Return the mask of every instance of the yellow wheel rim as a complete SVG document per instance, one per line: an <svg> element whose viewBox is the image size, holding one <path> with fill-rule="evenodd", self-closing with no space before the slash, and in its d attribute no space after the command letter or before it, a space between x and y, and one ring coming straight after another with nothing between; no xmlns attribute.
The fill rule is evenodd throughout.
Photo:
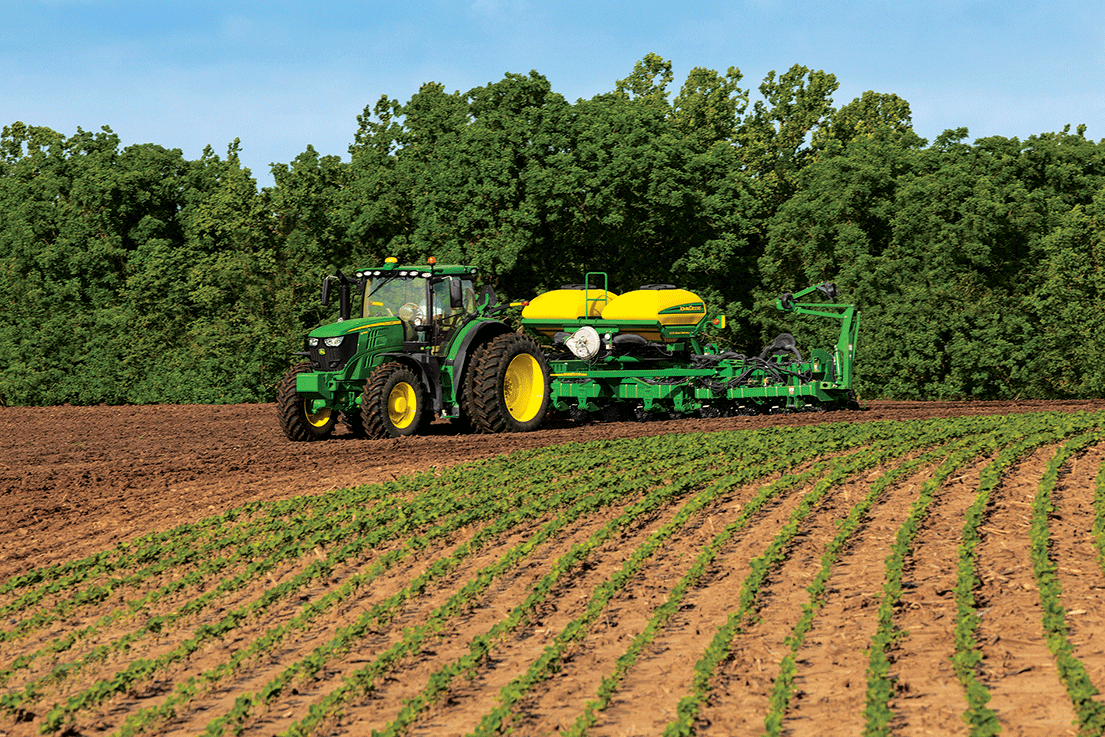
<svg viewBox="0 0 1105 737"><path fill-rule="evenodd" d="M533 356L523 353L513 358L507 368L504 380L504 400L507 411L517 422L527 422L537 416L541 409L544 398L544 382L539 363Z"/></svg>
<svg viewBox="0 0 1105 737"><path fill-rule="evenodd" d="M304 409L304 414L309 424L317 428L321 428L326 426L330 422L332 414L332 409L327 407L314 411L305 406Z"/></svg>
<svg viewBox="0 0 1105 737"><path fill-rule="evenodd" d="M393 426L399 429L404 429L410 426L415 420L418 411L416 394L414 388L406 382L399 382L392 389L388 398L388 415Z"/></svg>

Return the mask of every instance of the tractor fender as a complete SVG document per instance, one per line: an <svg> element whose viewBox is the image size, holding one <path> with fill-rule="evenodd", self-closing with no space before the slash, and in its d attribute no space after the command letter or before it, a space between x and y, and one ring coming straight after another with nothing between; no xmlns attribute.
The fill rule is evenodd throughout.
<svg viewBox="0 0 1105 737"><path fill-rule="evenodd" d="M455 383L458 387L472 356L480 346L503 334L514 332L507 324L500 320L478 320L475 325L460 338L456 351L449 363Z"/></svg>

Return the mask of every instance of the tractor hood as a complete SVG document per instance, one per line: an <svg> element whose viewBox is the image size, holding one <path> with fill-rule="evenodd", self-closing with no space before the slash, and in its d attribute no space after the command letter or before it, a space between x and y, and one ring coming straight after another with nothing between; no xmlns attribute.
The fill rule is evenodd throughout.
<svg viewBox="0 0 1105 737"><path fill-rule="evenodd" d="M404 327L399 318L388 316L351 319L319 327L309 333L305 341L305 347L315 372L333 372L356 369L358 362L367 359L366 352L376 352L398 348L402 345L404 337ZM363 358L355 359L360 354Z"/></svg>
<svg viewBox="0 0 1105 737"><path fill-rule="evenodd" d="M308 337L315 338L337 337L351 333L360 333L369 328L387 326L400 326L401 322L397 317L383 316L376 317L357 318L341 321L318 327L308 333Z"/></svg>

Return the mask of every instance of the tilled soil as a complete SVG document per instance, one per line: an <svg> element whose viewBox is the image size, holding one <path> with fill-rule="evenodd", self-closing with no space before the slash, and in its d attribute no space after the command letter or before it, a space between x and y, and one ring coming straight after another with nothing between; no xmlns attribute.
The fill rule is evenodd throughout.
<svg viewBox="0 0 1105 737"><path fill-rule="evenodd" d="M552 421L541 431L514 435L458 435L445 423L434 423L428 436L380 442L339 435L324 443L290 443L278 431L274 405L0 408L0 581L38 567L106 550L118 542L199 520L249 502L314 495L517 450L591 440L819 423L921 419L986 414L1105 409L1105 402L952 403L872 402L864 411L586 425ZM1074 734L1073 712L1040 629L1041 614L1028 556L1028 508L1054 447L1022 459L995 493L980 555L983 673L1007 734ZM824 607L796 656L800 673L786 728L792 734L849 735L862 732L866 657L882 586L884 560L931 464L893 484L871 510L845 556L836 565ZM963 733L964 696L951 667L956 545L984 458L941 486L916 544L898 616L904 635L896 654L895 734ZM617 697L590 728L590 735L659 734L690 687L695 662L727 616L751 560L780 528L809 485L785 495L721 553L702 586L689 591L679 611L626 676ZM702 734L758 734L789 634L799 616L822 551L852 504L885 469L875 468L839 487L814 510L767 589L762 610L739 631L695 727ZM559 673L529 694L517 727L521 734L549 734L570 727L628 642L636 637L700 548L746 504L760 485L733 488L717 506L695 516L630 582L565 659ZM411 729L410 734L464 734L474 730L505 688L588 604L588 598L643 541L678 512L670 506L607 542L518 632L498 641L493 658L475 679L455 683L446 702L433 706ZM381 727L421 690L437 667L462 657L473 640L503 618L555 561L636 500L628 498L538 547L522 567L494 583L426 649L408 658L366 698L349 705L327 732L360 735ZM1055 492L1053 538L1074 647L1096 685L1105 687L1105 654L1099 608L1105 584L1090 537L1094 480L1105 459L1105 447L1096 446L1075 460ZM202 732L212 715L229 711L240 693L257 692L276 674L426 570L435 561L479 532L465 527L418 556L405 559L383 577L240 674L213 683L210 692L163 727L165 735ZM248 734L276 734L288 728L353 672L432 615L458 586L495 561L504 549L526 542L544 522L536 522L466 560L424 595L405 604L398 618L368 635L362 646L329 661L324 671L281 695L244 725ZM201 650L106 704L69 734L98 734L117 730L122 720L198 674L211 671L266 628L295 616L299 605L388 553L379 549L273 610L270 620L248 625L234 641ZM267 579L218 601L220 611L247 604L311 562L297 558L267 573ZM0 647L0 666L57 638L68 627L87 627L96 620L89 615ZM191 624L159 635L139 655L152 659L192 633ZM38 708L11 724L0 713L0 734L35 734L44 714ZM175 610L193 593L151 604L150 615ZM71 693L100 675L75 674ZM111 595L99 605L105 614L122 604ZM124 622L101 639L125 636L130 625ZM28 678L49 668L44 660L31 664Z"/></svg>
<svg viewBox="0 0 1105 737"><path fill-rule="evenodd" d="M183 406L0 407L0 580L52 562L81 557L121 541L216 514L249 501L281 499L392 479L431 467L442 468L515 450L607 438L626 438L673 433L704 432L837 421L858 422L1026 412L1046 410L1091 411L1105 408L1105 400L1058 402L870 402L866 410L635 423L581 425L550 420L546 428L526 434L478 435L452 433L448 422L434 423L430 435L396 440L360 440L338 434L326 442L296 443L287 441L277 426L275 405Z"/></svg>

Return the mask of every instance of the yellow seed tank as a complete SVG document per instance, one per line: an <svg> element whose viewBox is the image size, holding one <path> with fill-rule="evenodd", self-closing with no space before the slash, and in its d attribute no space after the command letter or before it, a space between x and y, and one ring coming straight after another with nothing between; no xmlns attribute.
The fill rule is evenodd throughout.
<svg viewBox="0 0 1105 737"><path fill-rule="evenodd" d="M554 319L573 320L585 317L599 317L602 311L611 301L617 297L615 293L600 289L564 288L546 292L532 299L522 312L522 318L546 320Z"/></svg>
<svg viewBox="0 0 1105 737"><path fill-rule="evenodd" d="M705 316L705 305L702 299L688 290L671 287L647 288L630 291L610 301L601 311L601 319L614 322L623 321L655 321L664 326L697 325Z"/></svg>

